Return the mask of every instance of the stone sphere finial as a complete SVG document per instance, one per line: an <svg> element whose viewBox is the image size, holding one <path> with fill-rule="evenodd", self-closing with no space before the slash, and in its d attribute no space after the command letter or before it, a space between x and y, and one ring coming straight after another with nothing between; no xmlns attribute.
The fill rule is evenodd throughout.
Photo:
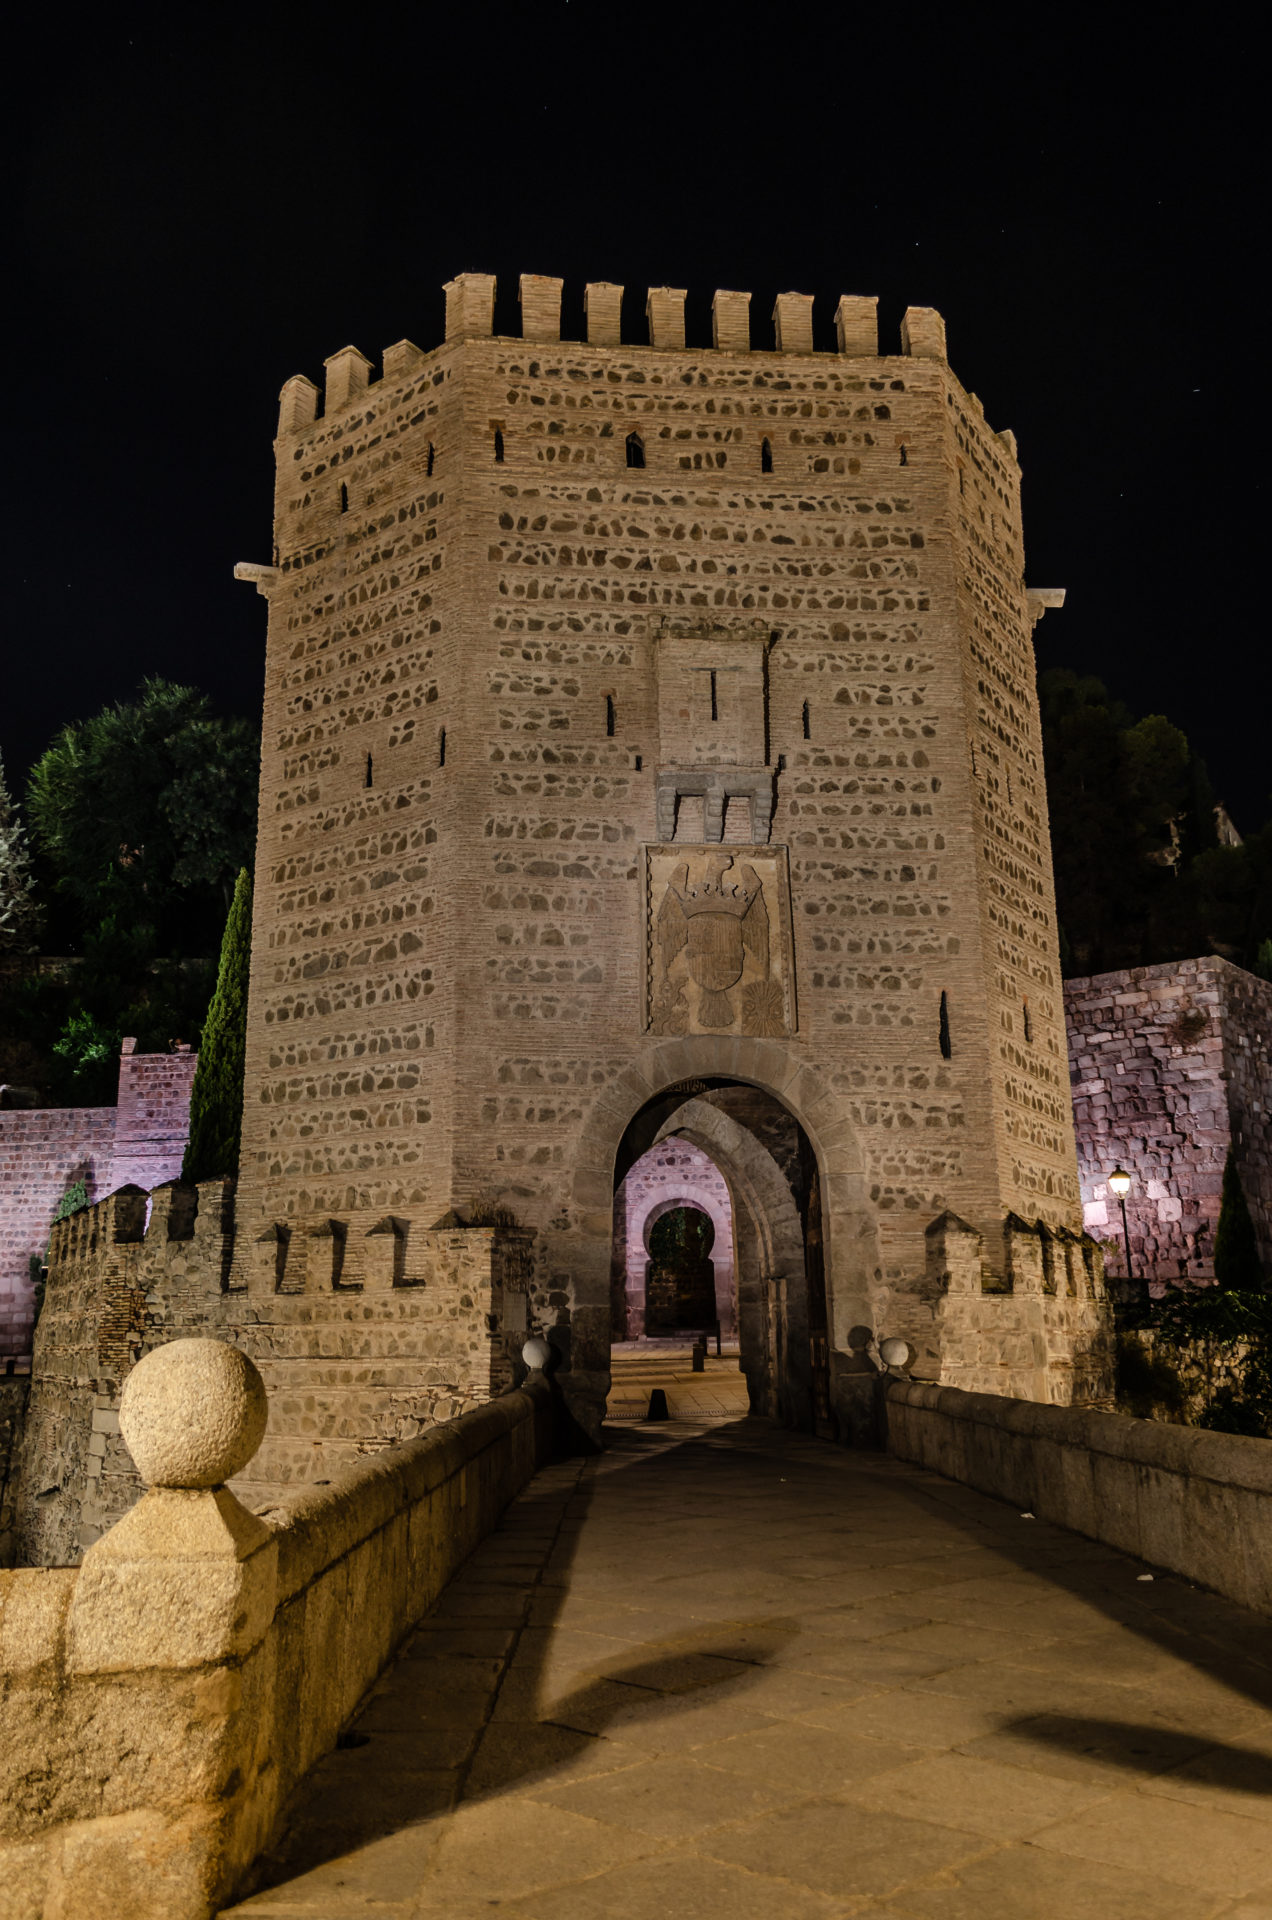
<svg viewBox="0 0 1272 1920"><path fill-rule="evenodd" d="M878 1350L885 1367L899 1369L904 1367L910 1356L909 1344L900 1338L890 1337L881 1342Z"/></svg>
<svg viewBox="0 0 1272 1920"><path fill-rule="evenodd" d="M151 1351L136 1365L125 1384L120 1405L120 1431L147 1486L203 1490L221 1485L245 1466L259 1447L267 1425L268 1405L264 1382L251 1360L238 1349L215 1339L191 1338L169 1342Z"/></svg>
<svg viewBox="0 0 1272 1920"><path fill-rule="evenodd" d="M522 1358L527 1368L533 1371L540 1371L544 1369L552 1351L549 1342L541 1337L535 1336L526 1340L522 1348Z"/></svg>

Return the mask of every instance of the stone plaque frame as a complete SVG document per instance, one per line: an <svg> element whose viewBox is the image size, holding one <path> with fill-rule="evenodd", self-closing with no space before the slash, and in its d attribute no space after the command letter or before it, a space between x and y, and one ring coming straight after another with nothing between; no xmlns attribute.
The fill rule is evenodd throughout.
<svg viewBox="0 0 1272 1920"><path fill-rule="evenodd" d="M688 844L676 842L645 845L643 849L641 898L643 969L642 1020L644 1031L663 1035L714 1034L724 1037L789 1037L798 1033L798 1011L787 847L783 845L723 843ZM759 882L767 924L767 971L762 969L755 950L760 941L734 932L754 911L711 916L725 921L724 941L734 949L740 968L736 982L711 996L693 976L687 936L667 967L658 919L676 872L687 863L690 881L743 882L743 868ZM674 921L670 941L676 939L680 921ZM730 1019L725 1022L723 1000L727 1000Z"/></svg>

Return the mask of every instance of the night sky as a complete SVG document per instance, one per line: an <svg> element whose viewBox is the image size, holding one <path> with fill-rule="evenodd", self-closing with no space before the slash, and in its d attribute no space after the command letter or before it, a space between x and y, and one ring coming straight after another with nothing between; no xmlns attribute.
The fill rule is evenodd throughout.
<svg viewBox="0 0 1272 1920"><path fill-rule="evenodd" d="M1021 447L1029 583L1068 588L1068 606L1037 628L1040 663L1096 672L1138 712L1161 711L1184 726L1242 829L1268 816L1265 570L1259 523L1264 416L1260 64L1235 29L1175 31L1166 13L823 7L751 9L529 0L456 9L264 9L265 24L231 8L104 17L73 39L66 13L9 52L6 539L7 635L0 698L0 743L15 786L59 725L130 693L152 672L201 686L225 709L259 714L266 604L230 574L235 560L269 560L273 438L279 385L351 341L372 357L404 335L428 349L442 337L443 281L465 268L498 274L497 331L518 332L517 277L524 270L565 276L564 332L581 338L584 280L626 284L625 334L640 341L647 284L687 286L690 345L708 343L713 289L751 289L754 344L767 345L776 291L814 292L819 346L830 348L839 293L878 293L885 351L909 303L944 312L953 368Z"/></svg>

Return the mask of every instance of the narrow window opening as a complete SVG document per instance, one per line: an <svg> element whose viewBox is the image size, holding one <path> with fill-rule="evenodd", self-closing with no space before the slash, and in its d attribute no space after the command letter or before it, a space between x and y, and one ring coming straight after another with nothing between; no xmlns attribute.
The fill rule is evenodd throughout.
<svg viewBox="0 0 1272 1920"><path fill-rule="evenodd" d="M964 469L960 463L958 470L958 478L960 495L965 495L965 480Z"/></svg>
<svg viewBox="0 0 1272 1920"><path fill-rule="evenodd" d="M616 714L614 698L611 694L606 694L605 698L606 720L606 735L611 738L615 736L616 724Z"/></svg>
<svg viewBox="0 0 1272 1920"><path fill-rule="evenodd" d="M761 445L760 464L762 473L768 474L773 472L773 456L771 443L768 438L763 438Z"/></svg>
<svg viewBox="0 0 1272 1920"><path fill-rule="evenodd" d="M496 463L504 463L504 441L502 431L497 428L494 433L494 458Z"/></svg>
<svg viewBox="0 0 1272 1920"><path fill-rule="evenodd" d="M1010 806L1014 806L1013 789L1009 770L1006 775L1006 786L1008 802Z"/></svg>
<svg viewBox="0 0 1272 1920"><path fill-rule="evenodd" d="M442 728L439 732L438 739L438 767L444 767L446 763L447 740L446 729Z"/></svg>
<svg viewBox="0 0 1272 1920"><path fill-rule="evenodd" d="M349 503L348 489L347 484L342 482L340 486L340 511L342 514L347 512Z"/></svg>
<svg viewBox="0 0 1272 1920"><path fill-rule="evenodd" d="M365 787L369 789L373 784L373 760L372 755L369 751L366 757L365 780Z"/></svg>
<svg viewBox="0 0 1272 1920"><path fill-rule="evenodd" d="M717 722L719 717L718 704L717 673L713 668L710 672L710 717L712 722Z"/></svg>
<svg viewBox="0 0 1272 1920"><path fill-rule="evenodd" d="M802 737L806 740L811 739L810 708L810 701L804 700L802 708Z"/></svg>
<svg viewBox="0 0 1272 1920"><path fill-rule="evenodd" d="M1022 1003L1023 1029L1025 1042L1032 1045L1033 1035L1031 1013L1028 998L1023 998Z"/></svg>
<svg viewBox="0 0 1272 1920"><path fill-rule="evenodd" d="M426 473L426 477L432 477L434 472L435 450L433 443L429 442L427 450Z"/></svg>
<svg viewBox="0 0 1272 1920"><path fill-rule="evenodd" d="M939 1044L942 1057L947 1060L952 1057L952 1051L947 993L943 989L940 996L939 1015Z"/></svg>
<svg viewBox="0 0 1272 1920"><path fill-rule="evenodd" d="M973 742L970 746L971 762L971 768L973 779L978 779L978 768L975 747Z"/></svg>
<svg viewBox="0 0 1272 1920"><path fill-rule="evenodd" d="M902 468L908 466L908 459L906 446L903 442L900 446L900 459L899 463Z"/></svg>
<svg viewBox="0 0 1272 1920"><path fill-rule="evenodd" d="M643 757L638 753L634 758L634 770L638 772L643 771Z"/></svg>
<svg viewBox="0 0 1272 1920"><path fill-rule="evenodd" d="M626 438L626 464L628 468L637 469L643 469L646 464L644 443L638 432L632 432Z"/></svg>

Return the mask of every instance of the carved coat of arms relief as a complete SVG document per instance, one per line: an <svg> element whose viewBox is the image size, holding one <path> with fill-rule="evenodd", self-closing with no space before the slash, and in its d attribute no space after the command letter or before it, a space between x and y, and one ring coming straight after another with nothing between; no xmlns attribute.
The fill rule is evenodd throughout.
<svg viewBox="0 0 1272 1920"><path fill-rule="evenodd" d="M770 847L673 846L647 848L646 912L650 1030L657 1033L738 1033L755 1037L786 1035L795 1027L785 849Z"/></svg>

